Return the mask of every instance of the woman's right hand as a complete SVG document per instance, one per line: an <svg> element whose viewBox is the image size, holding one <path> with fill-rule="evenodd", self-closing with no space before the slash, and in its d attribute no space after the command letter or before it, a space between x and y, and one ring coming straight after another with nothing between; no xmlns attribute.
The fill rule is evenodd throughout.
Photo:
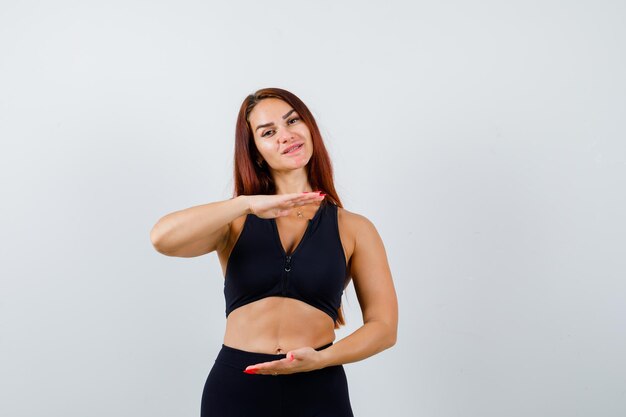
<svg viewBox="0 0 626 417"><path fill-rule="evenodd" d="M292 208L314 203L323 200L325 195L318 192L295 193L272 195L252 195L246 196L250 212L260 218L266 219L280 217L289 215Z"/></svg>

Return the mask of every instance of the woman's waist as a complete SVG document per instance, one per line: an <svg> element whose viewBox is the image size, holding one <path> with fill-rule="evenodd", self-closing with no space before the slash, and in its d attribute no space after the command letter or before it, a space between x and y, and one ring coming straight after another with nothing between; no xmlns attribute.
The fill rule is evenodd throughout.
<svg viewBox="0 0 626 417"><path fill-rule="evenodd" d="M241 350L253 352L263 352L269 354L284 354L290 350L308 346L314 348L318 348L335 340L334 323L330 317L321 311L313 311L309 308L297 304L276 306L268 302L266 305L244 306L234 311L228 316L224 338L224 345Z"/></svg>

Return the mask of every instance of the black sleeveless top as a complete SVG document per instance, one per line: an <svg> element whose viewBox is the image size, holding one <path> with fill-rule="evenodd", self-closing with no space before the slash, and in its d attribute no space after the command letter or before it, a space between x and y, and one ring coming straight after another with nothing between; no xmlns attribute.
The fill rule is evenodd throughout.
<svg viewBox="0 0 626 417"><path fill-rule="evenodd" d="M269 296L280 296L298 299L315 307L326 313L336 322L343 292L348 274L345 256L340 240L337 217L337 206L324 200L309 223L303 237L291 254L286 254L281 242L275 219L262 219L253 214L247 215L240 235L233 248L227 263L224 285L224 293L226 305L226 317L238 307Z"/></svg>

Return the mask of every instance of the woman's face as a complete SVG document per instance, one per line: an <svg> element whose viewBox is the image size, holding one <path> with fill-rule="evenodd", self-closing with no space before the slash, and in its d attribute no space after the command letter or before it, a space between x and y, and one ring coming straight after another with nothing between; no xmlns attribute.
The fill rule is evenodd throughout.
<svg viewBox="0 0 626 417"><path fill-rule="evenodd" d="M257 103L249 115L249 124L252 131L257 150L272 170L277 171L288 171L306 166L312 155L313 149L310 131L299 115L288 103L276 98L266 98Z"/></svg>

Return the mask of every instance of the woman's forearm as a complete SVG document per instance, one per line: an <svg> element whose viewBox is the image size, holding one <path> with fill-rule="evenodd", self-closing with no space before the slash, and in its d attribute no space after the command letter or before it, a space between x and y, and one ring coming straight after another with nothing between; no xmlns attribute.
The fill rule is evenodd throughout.
<svg viewBox="0 0 626 417"><path fill-rule="evenodd" d="M155 224L150 234L151 241L158 251L164 253L175 253L185 246L201 239L205 239L208 247L214 247L218 242L216 233L233 220L250 212L246 196L239 196L228 200L209 203L188 208L165 215Z"/></svg>
<svg viewBox="0 0 626 417"><path fill-rule="evenodd" d="M348 336L327 348L320 351L323 367L349 363L359 361L374 355L393 346L396 341L396 332L386 323L379 321L371 321L366 323Z"/></svg>

